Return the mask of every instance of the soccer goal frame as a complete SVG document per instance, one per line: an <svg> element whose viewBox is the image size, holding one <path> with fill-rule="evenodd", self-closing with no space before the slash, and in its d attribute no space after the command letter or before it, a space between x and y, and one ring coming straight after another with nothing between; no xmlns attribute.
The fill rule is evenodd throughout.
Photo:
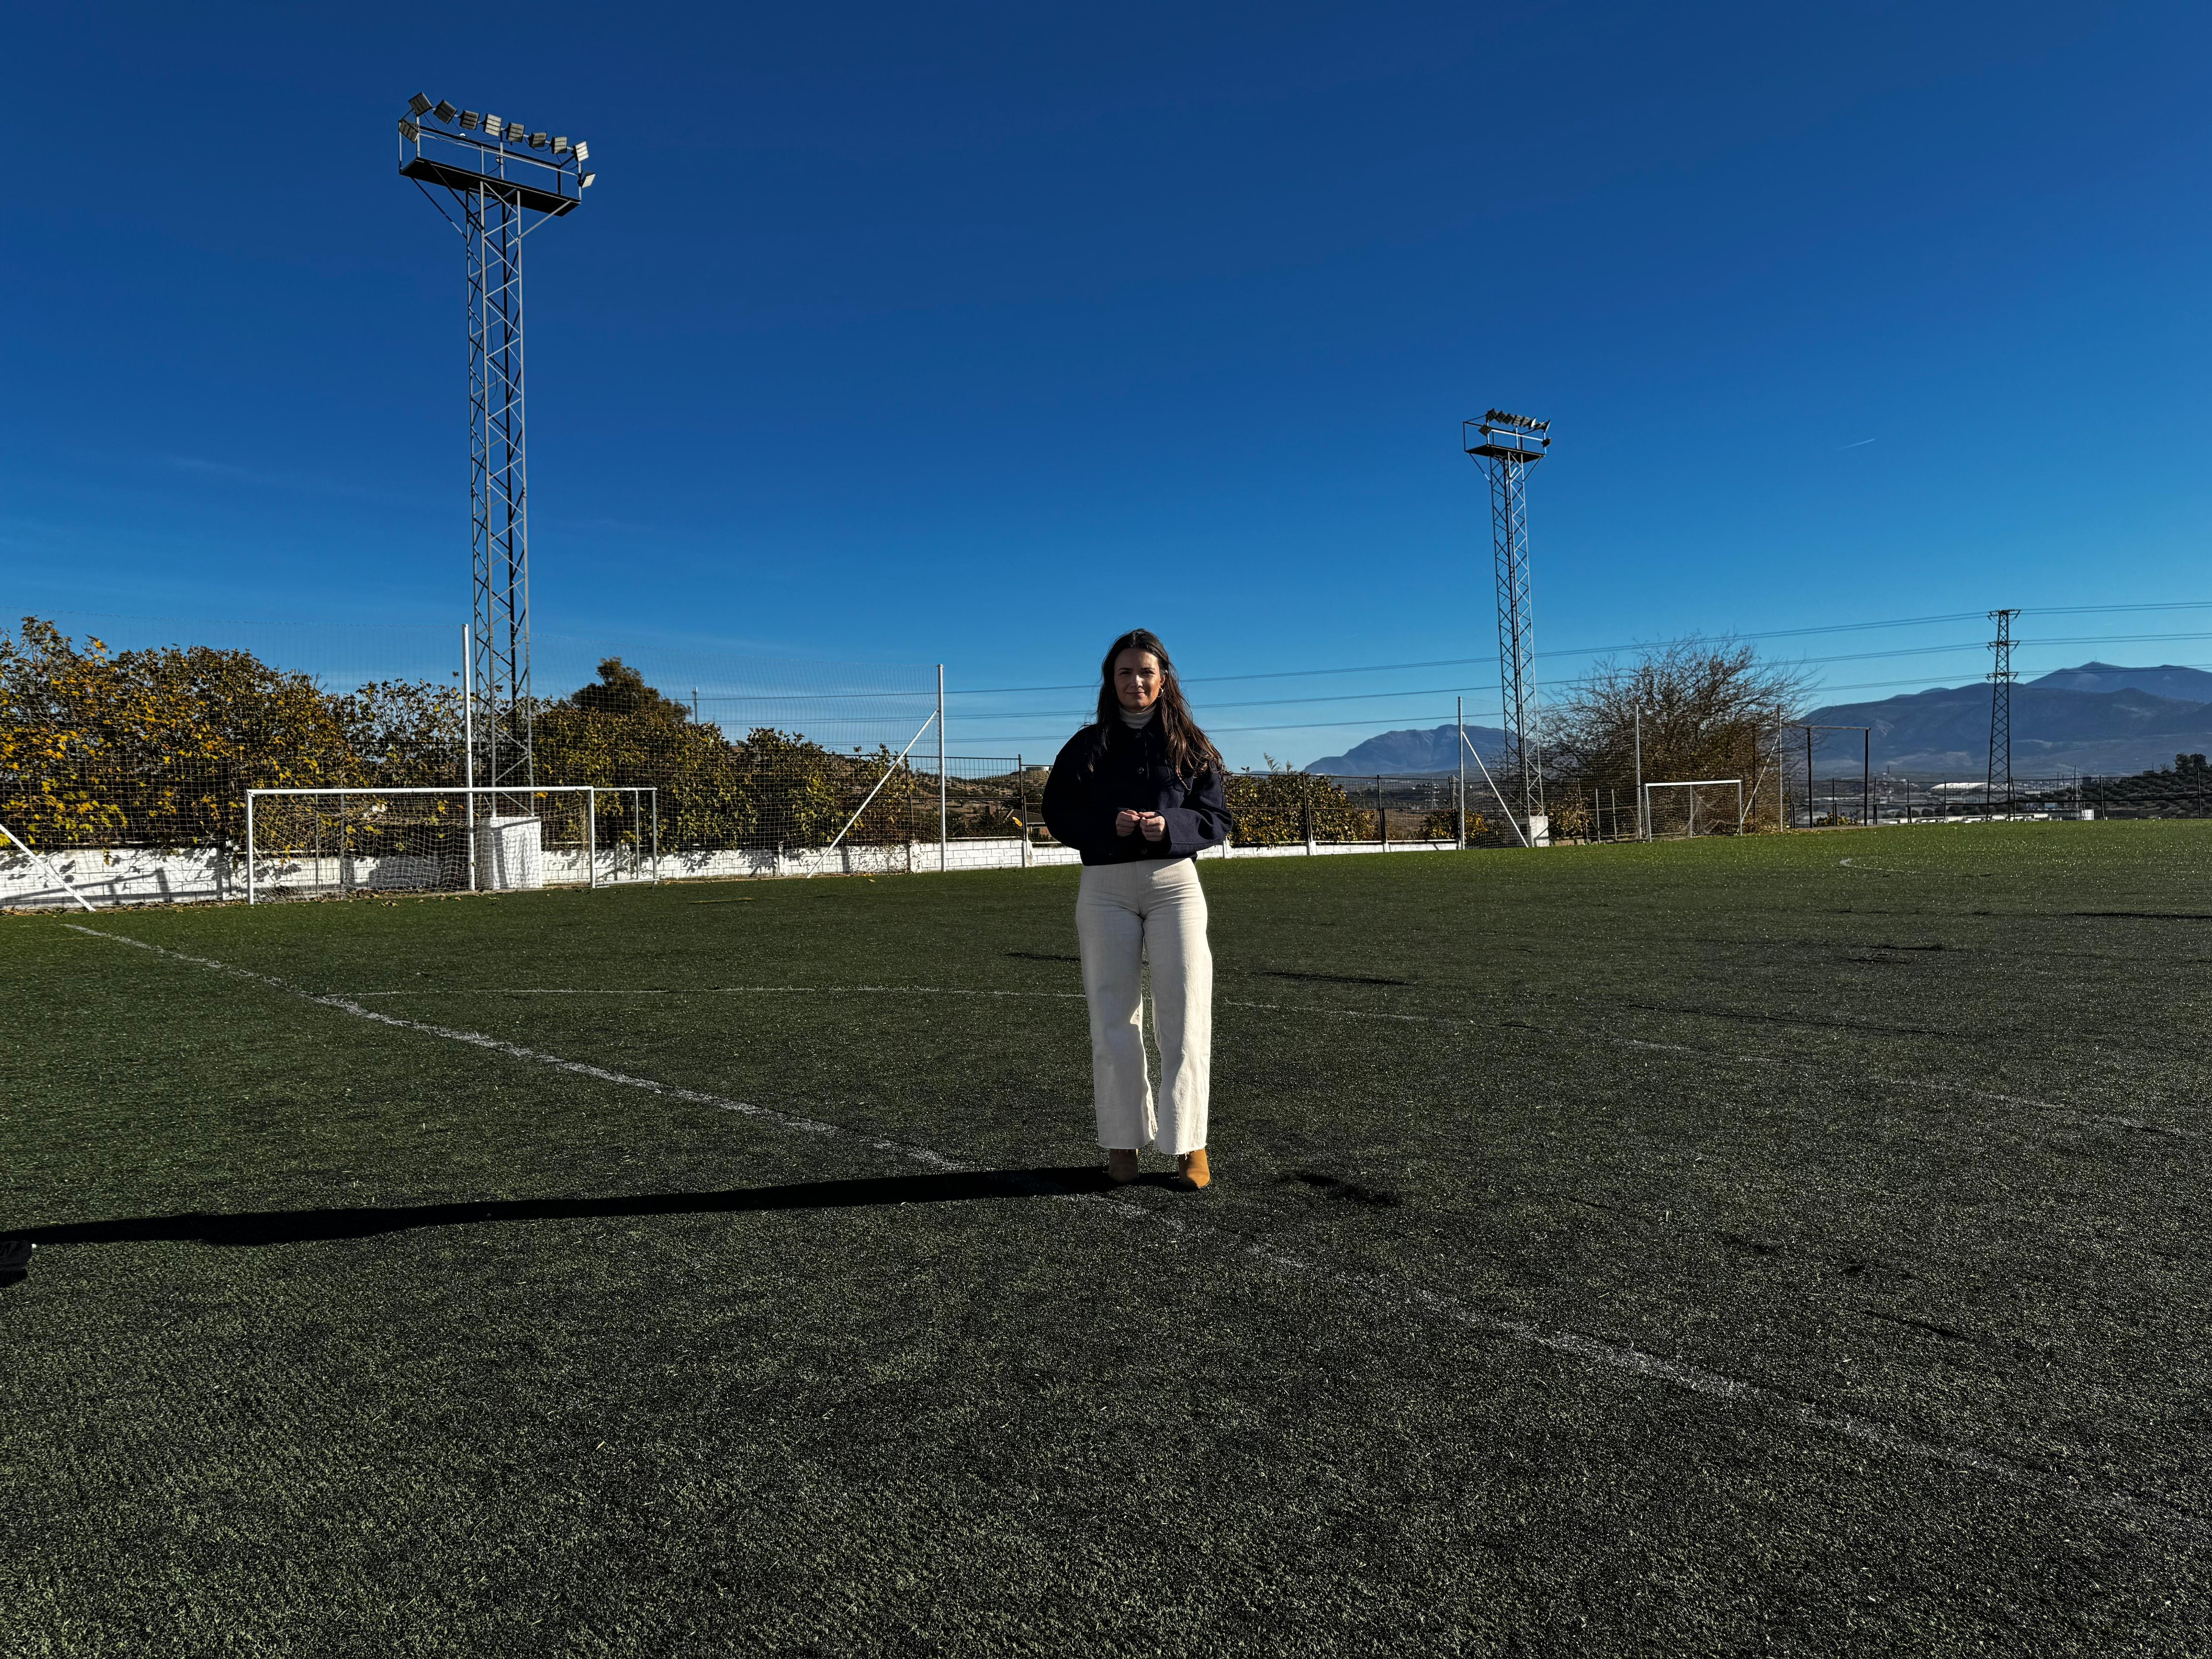
<svg viewBox="0 0 2212 1659"><path fill-rule="evenodd" d="M1735 834L1743 834L1747 809L1741 777L1646 782L1641 786L1644 839L1653 839L1651 805L1653 790L1686 789L1690 791L1686 838L1694 837L1698 832L1696 826L1697 789L1730 786L1735 790L1736 811Z"/></svg>
<svg viewBox="0 0 2212 1659"><path fill-rule="evenodd" d="M520 788L488 786L250 787L245 801L247 899L366 892L515 890L553 885L597 887L659 881L657 787L573 785ZM550 818L568 833L549 857L544 831ZM297 827L303 817L313 830L312 849ZM447 802L459 809L447 814L434 809ZM404 831L416 832L417 843L410 847Z"/></svg>

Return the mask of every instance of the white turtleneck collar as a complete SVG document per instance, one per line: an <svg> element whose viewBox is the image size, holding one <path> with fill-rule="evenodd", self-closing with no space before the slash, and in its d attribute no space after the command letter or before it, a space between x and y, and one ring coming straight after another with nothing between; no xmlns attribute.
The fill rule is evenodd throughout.
<svg viewBox="0 0 2212 1659"><path fill-rule="evenodd" d="M1117 708L1117 711L1123 724L1131 730L1142 730L1152 723L1158 711L1158 706L1156 702L1153 707L1139 712L1134 712L1124 708Z"/></svg>

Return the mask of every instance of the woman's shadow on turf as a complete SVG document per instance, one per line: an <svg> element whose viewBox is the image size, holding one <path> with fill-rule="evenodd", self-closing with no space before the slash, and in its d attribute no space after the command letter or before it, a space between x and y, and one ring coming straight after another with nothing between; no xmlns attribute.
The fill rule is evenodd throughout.
<svg viewBox="0 0 2212 1659"><path fill-rule="evenodd" d="M422 1228L554 1220L641 1218L1080 1196L1112 1188L1103 1170L1092 1165L946 1173L800 1183L720 1191L216 1213L194 1212L13 1229L13 1237L43 1247L153 1242L196 1243L222 1247L252 1247L368 1237Z"/></svg>

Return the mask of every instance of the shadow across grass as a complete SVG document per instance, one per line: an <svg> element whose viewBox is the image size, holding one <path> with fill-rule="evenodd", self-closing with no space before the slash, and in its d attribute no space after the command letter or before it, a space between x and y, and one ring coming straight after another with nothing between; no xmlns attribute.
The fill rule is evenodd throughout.
<svg viewBox="0 0 2212 1659"><path fill-rule="evenodd" d="M1401 1195L1393 1191L1376 1188L1320 1171L1302 1169L1279 1179L1285 1184L1304 1184L1330 1198L1346 1200L1362 1205L1382 1207L1396 1207L1403 1202Z"/></svg>
<svg viewBox="0 0 2212 1659"><path fill-rule="evenodd" d="M2077 911L2062 914L2081 918L2177 921L2212 921L2212 913L2191 913L2112 910L2109 911Z"/></svg>
<svg viewBox="0 0 2212 1659"><path fill-rule="evenodd" d="M1294 981L1366 985L1401 988L1408 986L1413 982L1403 978L1309 971L1272 969L1252 969L1249 977L1278 979Z"/></svg>
<svg viewBox="0 0 2212 1659"><path fill-rule="evenodd" d="M1089 1165L945 1173L811 1182L719 1191L215 1213L200 1212L17 1229L15 1237L42 1247L161 1242L195 1243L228 1248L256 1247L368 1237L416 1229L556 1220L624 1218L1071 1196L1109 1189L1102 1169Z"/></svg>

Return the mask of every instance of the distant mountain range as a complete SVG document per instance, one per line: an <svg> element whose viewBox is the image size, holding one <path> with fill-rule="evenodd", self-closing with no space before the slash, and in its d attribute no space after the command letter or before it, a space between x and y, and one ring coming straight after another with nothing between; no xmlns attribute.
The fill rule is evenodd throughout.
<svg viewBox="0 0 2212 1659"><path fill-rule="evenodd" d="M2212 672L2176 665L2133 668L2094 661L2023 682L2011 694L2013 769L2021 777L2075 771L2101 775L2130 774L2172 764L2175 753L2212 752ZM1991 689L1979 682L1870 702L1825 705L1806 717L1811 724L1871 726L1873 769L1916 775L1979 776L1987 764ZM1457 770L1456 729L1449 726L1389 731L1307 765L1308 772L1350 775L1447 773ZM1816 753L1817 766L1856 763L1859 744L1856 732L1824 733ZM1465 729L1480 753L1494 765L1507 735L1496 728L1470 726Z"/></svg>
<svg viewBox="0 0 2212 1659"><path fill-rule="evenodd" d="M2027 683L2034 686L2055 690L2101 692L2130 690L2183 702L2212 702L2212 672L2191 667L2172 665L2148 668L2129 668L2093 661L2075 668L2056 671Z"/></svg>
<svg viewBox="0 0 2212 1659"><path fill-rule="evenodd" d="M2130 774L2172 764L2176 753L2212 751L2212 673L2174 665L2135 669L2093 661L2018 684L2011 696L2012 768L2016 777L2077 771L2101 775ZM1826 705L1807 716L1808 723L1870 726L1873 768L1908 775L1978 775L1987 767L1991 688L1984 682L1869 702ZM1843 765L1844 750L1858 749L1856 733L1827 733L1817 757Z"/></svg>
<svg viewBox="0 0 2212 1659"><path fill-rule="evenodd" d="M1447 723L1430 730L1407 729L1389 732L1367 739L1346 752L1317 759L1303 769L1311 773L1340 775L1394 775L1456 773L1458 767L1458 726ZM1469 740L1487 763L1494 766L1504 750L1508 734L1497 728L1471 725L1464 727Z"/></svg>

